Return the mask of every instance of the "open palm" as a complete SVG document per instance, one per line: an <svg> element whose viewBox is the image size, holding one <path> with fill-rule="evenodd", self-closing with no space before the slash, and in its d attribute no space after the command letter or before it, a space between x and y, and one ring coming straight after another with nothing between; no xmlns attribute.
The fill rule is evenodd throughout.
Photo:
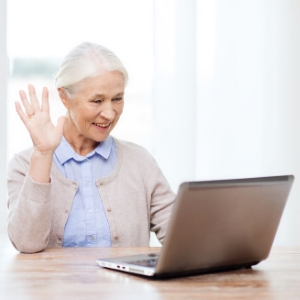
<svg viewBox="0 0 300 300"><path fill-rule="evenodd" d="M63 132L63 128L65 117L59 117L56 128L51 121L50 117L49 102L49 93L47 88L43 88L41 106L38 100L36 94L35 89L32 85L28 85L29 100L28 99L26 94L24 91L20 91L20 95L24 110L24 112L19 102L15 103L17 113L20 117L25 125L31 137L35 150L36 150L42 153L50 152L54 152L58 146L61 140Z"/></svg>

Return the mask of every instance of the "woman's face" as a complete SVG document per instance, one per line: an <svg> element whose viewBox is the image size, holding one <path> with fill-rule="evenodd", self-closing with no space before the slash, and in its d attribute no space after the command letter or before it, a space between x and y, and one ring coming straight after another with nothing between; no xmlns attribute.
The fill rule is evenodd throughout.
<svg viewBox="0 0 300 300"><path fill-rule="evenodd" d="M122 113L124 105L124 95L125 83L123 75L116 71L110 71L96 77L85 80L82 84L80 91L76 93L72 100L61 96L63 102L68 111L67 123L65 127L67 135L76 138L87 138L96 142L104 141L108 136L117 123Z"/></svg>

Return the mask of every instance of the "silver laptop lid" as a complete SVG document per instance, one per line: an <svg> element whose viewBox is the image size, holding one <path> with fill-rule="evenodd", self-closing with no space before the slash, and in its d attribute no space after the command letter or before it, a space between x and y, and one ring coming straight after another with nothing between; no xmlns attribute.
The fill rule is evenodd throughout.
<svg viewBox="0 0 300 300"><path fill-rule="evenodd" d="M180 186L170 221L168 226L168 230L156 269L156 274L189 273L199 270L211 270L235 266L251 266L268 257L291 188L294 177L290 176L280 176L231 180L192 182L185 182Z"/></svg>

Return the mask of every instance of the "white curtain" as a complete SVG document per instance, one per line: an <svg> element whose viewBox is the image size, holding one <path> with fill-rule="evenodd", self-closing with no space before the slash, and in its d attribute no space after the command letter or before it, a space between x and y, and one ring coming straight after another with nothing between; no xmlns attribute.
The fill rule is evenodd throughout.
<svg viewBox="0 0 300 300"><path fill-rule="evenodd" d="M291 0L259 0L249 1L232 0L164 1L154 0L154 7L154 127L154 153L176 192L180 181L189 180L238 178L290 174L294 174L296 178L275 241L276 245L300 245L300 182L299 147L300 133L299 118L300 106L299 102L300 62L299 50L300 38L300 2Z"/></svg>
<svg viewBox="0 0 300 300"><path fill-rule="evenodd" d="M155 0L154 3L154 86L153 90L154 112L154 154L165 175L168 179L174 191L177 192L178 185L185 180L191 180L195 177L196 147L197 140L196 135L197 116L196 107L197 103L196 94L196 5L196 1L192 0L187 1L183 0L167 0L163 1Z"/></svg>

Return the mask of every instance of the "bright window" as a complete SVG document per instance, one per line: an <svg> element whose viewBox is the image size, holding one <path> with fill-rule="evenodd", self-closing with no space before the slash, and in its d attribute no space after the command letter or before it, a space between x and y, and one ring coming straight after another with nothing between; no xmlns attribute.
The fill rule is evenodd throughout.
<svg viewBox="0 0 300 300"><path fill-rule="evenodd" d="M14 102L19 100L18 90L23 89L27 90L28 83L32 83L40 96L43 86L48 86L50 93L51 117L55 124L58 117L65 114L65 110L60 101L54 86L53 78L63 57L75 46L80 43L86 41L96 42L113 50L123 62L129 73L129 83L126 90L124 113L112 134L117 137L135 142L150 150L152 146L152 110L151 99L153 59L152 55L153 45L152 31L153 25L153 4L151 0L109 0L86 0L82 1L54 0L50 1L28 0L8 0L8 52L10 60L10 69L11 73L8 94L8 156L9 160L13 154L31 145L31 141L28 133L15 111Z"/></svg>

